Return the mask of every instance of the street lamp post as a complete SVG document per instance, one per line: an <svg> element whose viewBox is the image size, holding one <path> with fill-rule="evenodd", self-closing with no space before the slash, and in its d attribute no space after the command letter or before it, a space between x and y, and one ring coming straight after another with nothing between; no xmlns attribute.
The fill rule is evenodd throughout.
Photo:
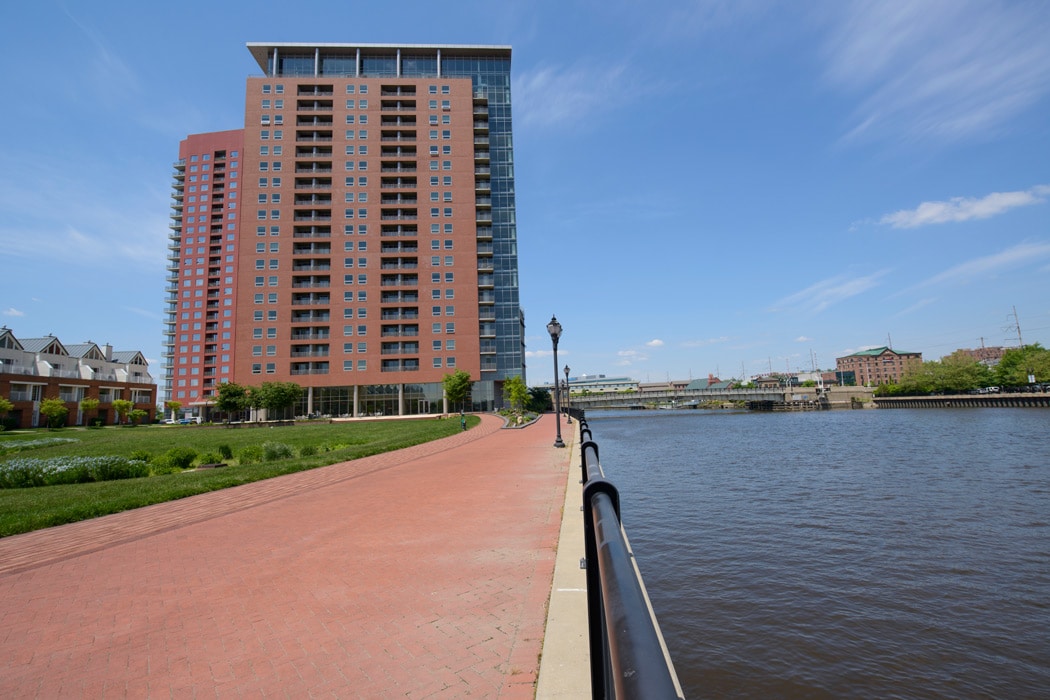
<svg viewBox="0 0 1050 700"><path fill-rule="evenodd" d="M565 382L565 393L567 408L567 424L572 424L571 413L571 394L569 384L569 379L570 369L568 365L564 366Z"/></svg>
<svg viewBox="0 0 1050 700"><path fill-rule="evenodd" d="M560 425L560 405L558 387L559 383L558 376L558 362L557 355L558 343L562 330L561 324L557 321L556 316L552 316L552 320L546 325L552 341L554 361L554 380L553 384L554 390L556 427L556 439L554 443L554 447L563 448L565 445L562 439Z"/></svg>

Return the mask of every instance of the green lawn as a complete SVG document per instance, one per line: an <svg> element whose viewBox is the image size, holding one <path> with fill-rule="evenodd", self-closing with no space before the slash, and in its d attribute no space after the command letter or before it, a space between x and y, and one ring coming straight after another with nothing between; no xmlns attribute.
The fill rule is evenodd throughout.
<svg viewBox="0 0 1050 700"><path fill-rule="evenodd" d="M90 518L353 459L395 450L451 435L461 430L459 418L443 420L431 419L333 423L309 423L275 427L170 426L110 427L94 430L69 428L55 431L22 431L0 434L0 447L14 442L56 437L76 439L72 442L26 450L0 459L43 458L67 455L128 455L143 450L157 456L176 446L190 447L202 454L219 452L221 445L229 446L234 456L226 468L195 471L116 481L19 489L0 489L0 537ZM316 455L239 466L236 457L243 448L262 444L269 441L282 443L293 447L296 454L307 445L317 450ZM475 427L481 419L468 415L468 427Z"/></svg>

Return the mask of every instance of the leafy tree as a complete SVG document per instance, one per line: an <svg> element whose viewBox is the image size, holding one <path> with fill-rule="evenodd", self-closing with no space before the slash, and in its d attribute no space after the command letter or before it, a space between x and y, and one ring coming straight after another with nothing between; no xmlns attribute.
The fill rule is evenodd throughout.
<svg viewBox="0 0 1050 700"><path fill-rule="evenodd" d="M4 430L6 426L6 421L4 420L9 412L13 409L13 402L6 398L0 396L0 431Z"/></svg>
<svg viewBox="0 0 1050 700"><path fill-rule="evenodd" d="M132 401L124 399L117 399L112 402L113 409L118 415L120 422L126 422L128 414L134 409L134 405Z"/></svg>
<svg viewBox="0 0 1050 700"><path fill-rule="evenodd" d="M994 373L985 365L963 351L957 351L952 354L943 358L940 362L939 373L937 379L937 390L946 393L961 393L995 384Z"/></svg>
<svg viewBox="0 0 1050 700"><path fill-rule="evenodd" d="M227 422L229 422L231 414L242 412L250 407L250 397L248 388L239 384L231 383L223 383L218 388L215 406L216 409L227 414Z"/></svg>
<svg viewBox="0 0 1050 700"><path fill-rule="evenodd" d="M97 409L100 403L98 399L92 398L85 398L79 401L79 409L84 415L85 423L91 424L87 419L87 415Z"/></svg>
<svg viewBox="0 0 1050 700"><path fill-rule="evenodd" d="M995 369L995 377L1000 386L1023 386L1029 384L1029 374L1033 374L1036 382L1045 382L1050 381L1050 350L1045 349L1038 343L1018 348L1007 350Z"/></svg>
<svg viewBox="0 0 1050 700"><path fill-rule="evenodd" d="M523 412L527 400L529 396L528 388L520 375L508 379L504 382L503 389L504 396L510 404L512 410L519 413Z"/></svg>
<svg viewBox="0 0 1050 700"><path fill-rule="evenodd" d="M170 400L165 402L164 407L168 412L171 419L173 420L177 417L178 412L181 408L181 402L174 400Z"/></svg>
<svg viewBox="0 0 1050 700"><path fill-rule="evenodd" d="M275 418L280 414L284 413L296 403L302 396L303 391L301 386L293 382L264 382L261 387L250 392L254 405L267 409L269 417Z"/></svg>
<svg viewBox="0 0 1050 700"><path fill-rule="evenodd" d="M444 375L442 381L443 387L446 397L451 405L455 406L458 404L461 409L462 403L466 401L470 393L471 387L471 379L469 373L463 370L457 370L456 372Z"/></svg>
<svg viewBox="0 0 1050 700"><path fill-rule="evenodd" d="M553 406L551 394L548 389L533 387L528 390L529 396L526 405L527 410L537 413L542 413L552 410Z"/></svg>
<svg viewBox="0 0 1050 700"><path fill-rule="evenodd" d="M145 418L149 415L148 411L140 408L136 408L131 410L129 414L131 419L135 424L139 424Z"/></svg>
<svg viewBox="0 0 1050 700"><path fill-rule="evenodd" d="M52 430L59 427L63 427L65 422L65 418L68 413L68 409L63 401L59 398L55 397L45 399L41 402L39 412L48 419L48 429Z"/></svg>

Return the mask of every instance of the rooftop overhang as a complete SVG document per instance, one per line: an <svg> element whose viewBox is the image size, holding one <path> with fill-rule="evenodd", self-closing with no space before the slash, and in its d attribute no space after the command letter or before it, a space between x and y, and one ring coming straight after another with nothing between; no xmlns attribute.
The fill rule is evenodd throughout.
<svg viewBox="0 0 1050 700"><path fill-rule="evenodd" d="M447 52L459 56L491 56L495 54L506 54L509 58L512 46L506 45L464 45L442 44L387 44L365 43L310 43L288 42L247 42L247 48L265 74L268 67L268 58L272 49L297 53L319 49L323 52L352 54L360 50L365 54L390 54L400 50L427 53Z"/></svg>

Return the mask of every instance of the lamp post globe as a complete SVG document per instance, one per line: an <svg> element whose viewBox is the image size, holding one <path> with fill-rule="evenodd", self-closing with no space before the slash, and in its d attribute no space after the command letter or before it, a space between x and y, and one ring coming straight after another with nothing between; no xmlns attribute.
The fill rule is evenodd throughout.
<svg viewBox="0 0 1050 700"><path fill-rule="evenodd" d="M567 364L564 368L565 380L565 391L567 414L567 424L572 424L571 411L571 393L569 383L570 368Z"/></svg>
<svg viewBox="0 0 1050 700"><path fill-rule="evenodd" d="M547 329L552 341L554 365L554 375L553 380L556 429L556 439L554 443L554 447L565 448L561 433L559 389L557 352L559 339L562 332L562 325L557 321L556 316L552 315L552 319L547 325Z"/></svg>

